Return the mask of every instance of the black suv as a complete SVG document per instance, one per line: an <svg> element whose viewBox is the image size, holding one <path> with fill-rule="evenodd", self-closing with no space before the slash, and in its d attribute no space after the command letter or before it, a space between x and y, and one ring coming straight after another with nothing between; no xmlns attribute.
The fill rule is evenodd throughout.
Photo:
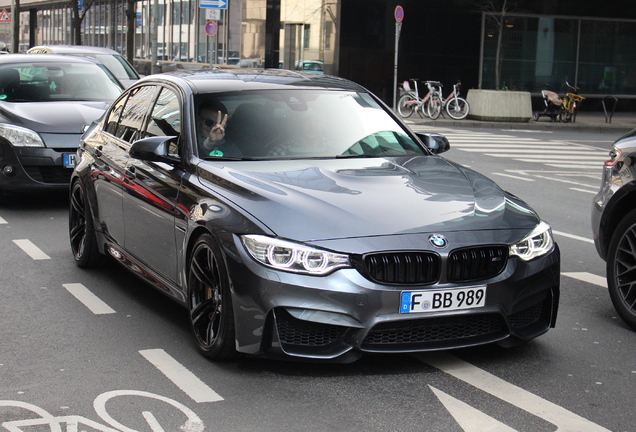
<svg viewBox="0 0 636 432"><path fill-rule="evenodd" d="M604 162L601 188L594 198L592 210L592 226L596 248L599 254L607 263L606 269L608 286L611 299L619 315L629 326L636 330L636 165L636 128L614 143L610 155L610 159Z"/></svg>

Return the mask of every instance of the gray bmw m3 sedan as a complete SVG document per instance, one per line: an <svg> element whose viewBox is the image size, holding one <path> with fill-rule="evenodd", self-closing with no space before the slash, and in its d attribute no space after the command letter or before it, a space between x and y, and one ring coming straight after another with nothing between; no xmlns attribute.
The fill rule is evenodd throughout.
<svg viewBox="0 0 636 432"><path fill-rule="evenodd" d="M514 345L540 336L556 324L559 294L560 255L549 226L523 200L504 191L488 178L438 155L450 148L443 135L414 133L374 95L353 82L336 77L292 71L236 69L148 76L131 86L83 136L71 183L69 228L71 248L78 266L93 267L110 257L188 309L194 338L200 351L210 359L224 360L246 355L344 362L354 361L365 353L400 353L457 348L492 343Z"/></svg>

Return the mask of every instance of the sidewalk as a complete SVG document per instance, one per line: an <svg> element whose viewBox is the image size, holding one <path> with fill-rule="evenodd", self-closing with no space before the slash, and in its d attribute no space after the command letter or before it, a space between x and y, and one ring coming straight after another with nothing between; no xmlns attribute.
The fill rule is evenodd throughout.
<svg viewBox="0 0 636 432"><path fill-rule="evenodd" d="M416 114L405 120L408 123L441 127L472 128L510 129L527 130L550 130L603 133L622 134L636 128L636 113L632 112L615 112L611 119L611 123L607 123L605 113L602 111L598 112L578 112L575 123L569 123L551 122L548 117L542 117L537 121L531 120L528 122L499 122L475 120L468 118L461 120L455 120L449 117L440 116L437 120L432 120L428 118L422 118Z"/></svg>

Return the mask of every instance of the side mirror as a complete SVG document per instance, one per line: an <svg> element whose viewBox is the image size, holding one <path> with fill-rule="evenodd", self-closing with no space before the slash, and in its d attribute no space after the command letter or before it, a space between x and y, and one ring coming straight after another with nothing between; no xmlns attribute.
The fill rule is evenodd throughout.
<svg viewBox="0 0 636 432"><path fill-rule="evenodd" d="M129 155L134 158L145 161L164 162L164 163L173 164L180 162L180 158L169 153L170 142L176 140L177 136L159 136L141 139L133 143L129 150Z"/></svg>
<svg viewBox="0 0 636 432"><path fill-rule="evenodd" d="M450 150L450 144L447 138L443 135L437 133L419 132L414 133L426 147L434 154L439 154Z"/></svg>

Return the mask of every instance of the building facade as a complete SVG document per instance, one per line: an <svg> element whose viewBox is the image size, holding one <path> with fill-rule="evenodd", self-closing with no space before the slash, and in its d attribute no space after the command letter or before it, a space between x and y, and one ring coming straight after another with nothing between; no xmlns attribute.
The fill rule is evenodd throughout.
<svg viewBox="0 0 636 432"><path fill-rule="evenodd" d="M598 2L590 0L508 0L503 10L503 1L447 0L443 2L423 2L419 0L228 0L227 10L201 7L212 0L83 0L88 6L82 24L82 44L113 48L125 55L127 33L126 8L134 3L135 21L133 58L142 66L155 56L160 63L220 64L235 67L282 67L293 69L304 60L323 62L325 72L358 81L387 101L392 100L396 27L394 9L400 4L405 13L399 38L398 79L414 78L441 80L448 90L458 80L462 81L464 91L473 88L495 88L498 74L501 87L538 94L543 86L549 85L559 92L563 91L565 81L580 88L580 93L597 99L610 94L625 99L636 99L636 3L618 0L599 8ZM19 29L20 51L34 44L71 44L71 2L67 0L20 0ZM0 41L10 42L12 25L0 22ZM0 0L0 8L10 8L11 0Z"/></svg>

